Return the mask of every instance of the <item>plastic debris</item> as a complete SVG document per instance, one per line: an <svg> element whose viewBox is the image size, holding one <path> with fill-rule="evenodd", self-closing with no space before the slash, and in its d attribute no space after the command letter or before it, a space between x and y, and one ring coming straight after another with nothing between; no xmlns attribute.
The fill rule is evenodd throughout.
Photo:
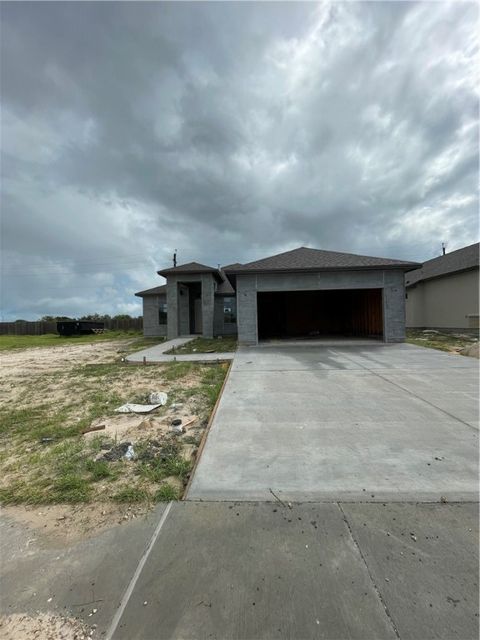
<svg viewBox="0 0 480 640"><path fill-rule="evenodd" d="M103 455L103 459L109 461L115 461L119 460L124 457L132 443L130 442L123 442L119 444L112 447Z"/></svg>
<svg viewBox="0 0 480 640"><path fill-rule="evenodd" d="M161 403L153 404L143 404L127 403L115 409L115 412L120 413L149 413L162 405Z"/></svg>
<svg viewBox="0 0 480 640"><path fill-rule="evenodd" d="M158 391L154 391L149 394L149 398L148 399L149 403L153 404L166 405L168 400L168 394L165 392Z"/></svg>
<svg viewBox="0 0 480 640"><path fill-rule="evenodd" d="M171 423L171 430L175 433L179 434L183 433L184 430L182 424L182 420L180 419L174 419Z"/></svg>
<svg viewBox="0 0 480 640"><path fill-rule="evenodd" d="M135 456L135 453L132 445L129 445L125 454L124 453L124 457L128 460L132 460Z"/></svg>

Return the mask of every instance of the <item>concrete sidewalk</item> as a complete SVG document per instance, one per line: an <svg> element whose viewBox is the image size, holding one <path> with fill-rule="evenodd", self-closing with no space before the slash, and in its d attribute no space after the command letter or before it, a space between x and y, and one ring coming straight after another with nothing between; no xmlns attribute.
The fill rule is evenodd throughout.
<svg viewBox="0 0 480 640"><path fill-rule="evenodd" d="M313 346L307 342L272 347L239 348L188 495L191 500L269 500L273 489L283 500L301 501L375 500L380 501L439 501L443 495L449 500L478 500L478 362L474 359L409 345L385 345Z"/></svg>
<svg viewBox="0 0 480 640"><path fill-rule="evenodd" d="M195 362L204 363L220 361L221 362L232 360L234 356L234 352L218 353L196 353L180 355L170 355L164 353L175 347L181 346L195 339L198 336L189 336L187 337L177 338L160 343L152 347L133 353L126 357L126 361L132 363L154 363L177 362Z"/></svg>
<svg viewBox="0 0 480 640"><path fill-rule="evenodd" d="M423 640L427 638L474 640L478 637L478 510L474 504L293 504L291 508L278 502L255 504L175 502L166 514L166 505L159 505L149 516L112 529L68 548L54 548L39 534L34 536L23 526L3 517L0 539L2 562L2 586L1 613L49 611L58 615L77 615L89 625L97 625L92 637L120 640L179 640L183 638L247 640L258 639L394 639Z"/></svg>

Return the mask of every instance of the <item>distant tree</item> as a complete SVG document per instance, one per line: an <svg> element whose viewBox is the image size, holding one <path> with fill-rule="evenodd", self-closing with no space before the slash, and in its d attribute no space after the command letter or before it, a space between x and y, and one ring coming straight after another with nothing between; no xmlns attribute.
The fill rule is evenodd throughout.
<svg viewBox="0 0 480 640"><path fill-rule="evenodd" d="M132 320L133 318L128 314L119 314L112 317L112 320Z"/></svg>
<svg viewBox="0 0 480 640"><path fill-rule="evenodd" d="M95 313L96 314L91 314L80 317L79 320L90 321L100 321L98 322L106 321L111 319L110 315L106 314L102 315Z"/></svg>
<svg viewBox="0 0 480 640"><path fill-rule="evenodd" d="M56 316L46 315L41 318L41 321L46 322L67 321L71 321L76 319L74 318L69 317L65 316Z"/></svg>

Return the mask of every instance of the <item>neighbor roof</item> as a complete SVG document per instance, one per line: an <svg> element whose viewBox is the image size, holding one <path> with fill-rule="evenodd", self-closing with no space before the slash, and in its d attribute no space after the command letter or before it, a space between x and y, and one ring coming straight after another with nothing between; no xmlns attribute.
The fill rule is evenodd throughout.
<svg viewBox="0 0 480 640"><path fill-rule="evenodd" d="M411 286L421 281L471 269L479 266L479 251L480 243L476 243L452 252L432 259L425 262L421 268L410 272L406 280L406 285Z"/></svg>
<svg viewBox="0 0 480 640"><path fill-rule="evenodd" d="M224 268L227 272L236 273L274 272L293 271L312 271L380 268L385 269L398 268L406 271L418 268L420 263L383 258L328 251L303 247L266 258L230 268Z"/></svg>
<svg viewBox="0 0 480 640"><path fill-rule="evenodd" d="M162 285L157 287L156 287L139 292L135 293L136 296L142 297L151 295L155 295L166 294L167 285Z"/></svg>

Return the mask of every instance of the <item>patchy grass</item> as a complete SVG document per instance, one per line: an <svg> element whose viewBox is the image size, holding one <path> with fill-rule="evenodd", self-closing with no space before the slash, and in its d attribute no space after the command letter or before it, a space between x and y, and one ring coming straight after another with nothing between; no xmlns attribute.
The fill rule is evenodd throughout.
<svg viewBox="0 0 480 640"><path fill-rule="evenodd" d="M189 443L199 444L204 428L222 385L228 366L220 364L172 363L146 367L135 367L119 361L65 365L62 369L51 371L33 366L26 376L21 370L19 375L7 374L2 381L6 399L15 399L0 406L0 457L3 472L0 478L0 501L4 504L37 504L78 503L95 501L134 502L152 503L157 500L167 500L180 498L191 471L191 463L182 457L182 445ZM100 431L88 438L81 434L93 421L114 419L116 407L126 402L143 402L152 390L166 390L169 397L168 405L151 414L157 420L164 418L167 422L177 409L169 408L172 403L182 403L187 407L183 415L198 415L195 428L182 437L171 436L167 431L153 455L141 457L149 448L149 433L134 443L136 457L134 461L103 459L104 453L124 440L111 437ZM176 479L167 486L168 478Z"/></svg>
<svg viewBox="0 0 480 640"><path fill-rule="evenodd" d="M126 486L113 495L113 499L115 502L126 503L141 502L152 501L152 494L147 490L136 487Z"/></svg>
<svg viewBox="0 0 480 640"><path fill-rule="evenodd" d="M459 353L465 348L475 343L479 339L469 335L460 333L445 333L438 331L427 331L412 329L407 329L407 337L406 342L419 346L436 349L453 353Z"/></svg>
<svg viewBox="0 0 480 640"><path fill-rule="evenodd" d="M179 499L178 491L173 487L167 483L160 487L160 488L156 493L154 497L155 501L159 502L164 501L170 501Z"/></svg>
<svg viewBox="0 0 480 640"><path fill-rule="evenodd" d="M164 353L174 355L181 355L195 353L220 353L235 352L237 348L237 339L233 337L226 337L210 339L199 337L187 343Z"/></svg>
<svg viewBox="0 0 480 640"><path fill-rule="evenodd" d="M119 331L107 330L102 334L91 334L67 337L56 334L30 335L0 335L0 350L21 349L36 347L69 346L77 344L94 343L109 340L130 340L137 338L135 342L135 348L141 348L152 344L151 339L143 337L140 331ZM154 345L163 339L155 339Z"/></svg>

